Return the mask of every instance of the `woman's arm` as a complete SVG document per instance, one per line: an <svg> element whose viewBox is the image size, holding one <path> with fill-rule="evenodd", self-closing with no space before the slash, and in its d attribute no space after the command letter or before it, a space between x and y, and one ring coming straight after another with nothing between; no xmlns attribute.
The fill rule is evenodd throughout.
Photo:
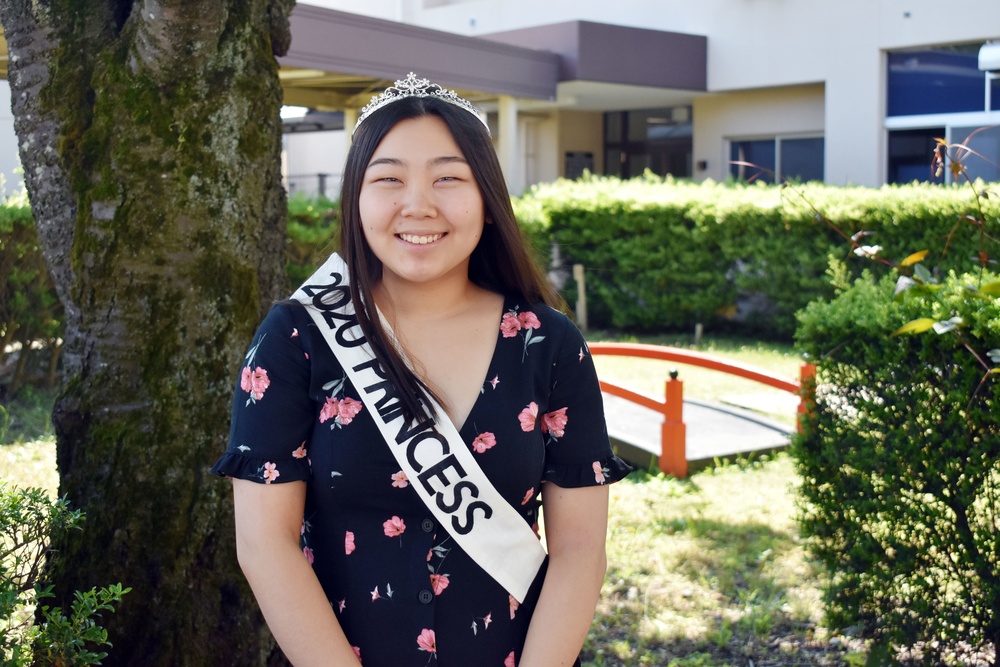
<svg viewBox="0 0 1000 667"><path fill-rule="evenodd" d="M360 665L312 569L299 546L306 490L304 481L270 485L233 479L236 524L237 554L240 565L252 589L269 628L288 659L297 667L319 666L356 667Z"/></svg>
<svg viewBox="0 0 1000 667"><path fill-rule="evenodd" d="M607 566L605 547L609 493L607 487L562 488L546 481L542 494L544 529L549 555L549 562L540 597L532 618L519 667L568 667L574 663L592 622Z"/></svg>

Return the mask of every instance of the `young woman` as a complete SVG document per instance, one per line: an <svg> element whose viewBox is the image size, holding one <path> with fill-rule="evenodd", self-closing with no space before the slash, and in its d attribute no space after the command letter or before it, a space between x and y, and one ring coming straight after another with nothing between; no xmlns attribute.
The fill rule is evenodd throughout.
<svg viewBox="0 0 1000 667"><path fill-rule="evenodd" d="M468 101L410 74L363 109L347 160L342 195L341 259L335 256L288 302L275 305L253 339L235 392L230 446L212 472L233 478L239 561L278 643L294 665L389 667L550 667L574 664L593 617L606 566L607 485L630 470L610 449L595 369L581 334L553 305L557 298L530 258L516 222L487 128ZM534 536L540 508L548 557Z"/></svg>

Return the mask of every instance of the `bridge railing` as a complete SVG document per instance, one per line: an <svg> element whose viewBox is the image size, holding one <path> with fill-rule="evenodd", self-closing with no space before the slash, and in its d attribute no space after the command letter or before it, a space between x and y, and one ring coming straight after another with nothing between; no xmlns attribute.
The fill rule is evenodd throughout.
<svg viewBox="0 0 1000 667"><path fill-rule="evenodd" d="M740 377L788 392L800 397L798 415L804 414L813 398L801 389L814 386L815 366L806 362L801 365L799 380L783 377L752 366L681 348L643 344L619 343L589 343L589 349L593 355L634 357L680 363L705 368ZM619 397L661 414L664 418L661 428L661 453L658 460L659 467L664 473L682 478L688 475L688 463L686 453L686 426L683 419L683 381L672 375L665 383L664 401L659 400L604 380L600 382L602 390L611 395Z"/></svg>

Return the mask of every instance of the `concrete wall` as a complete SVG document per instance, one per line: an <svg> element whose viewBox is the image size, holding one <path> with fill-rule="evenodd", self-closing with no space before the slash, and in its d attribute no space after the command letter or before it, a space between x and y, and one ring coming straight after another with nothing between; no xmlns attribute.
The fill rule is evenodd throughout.
<svg viewBox="0 0 1000 667"><path fill-rule="evenodd" d="M342 176L348 145L344 130L292 133L283 135L283 166L286 177L286 185L291 193L302 192L312 195L317 194L319 181L315 174L325 173L330 175L326 180L326 196L332 199L339 197Z"/></svg>
<svg viewBox="0 0 1000 667"><path fill-rule="evenodd" d="M594 157L594 173L604 173L603 124L603 114L594 112L582 112L567 110L560 110L558 114L559 135L558 146L558 176L565 176L565 155L569 152L577 152L592 153Z"/></svg>
<svg viewBox="0 0 1000 667"><path fill-rule="evenodd" d="M0 191L0 195L6 197L23 190L23 176L20 172L21 166L18 151L18 143L14 129L10 88L6 80L0 80L0 174L3 180L3 187Z"/></svg>

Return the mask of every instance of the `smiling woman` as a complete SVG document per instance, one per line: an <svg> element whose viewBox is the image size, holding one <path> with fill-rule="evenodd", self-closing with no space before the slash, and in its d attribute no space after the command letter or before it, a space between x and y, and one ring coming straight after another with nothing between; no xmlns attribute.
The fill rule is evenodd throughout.
<svg viewBox="0 0 1000 667"><path fill-rule="evenodd" d="M578 654L593 617L606 566L607 487L630 469L610 451L595 368L580 331L553 306L557 298L527 253L486 126L469 103L412 74L363 109L347 161L341 201L343 258L335 255L286 302L275 306L252 341L234 397L230 447L212 470L234 479L238 556L271 630L293 664L381 667L493 665L531 667L579 664ZM536 526L544 511L548 555L540 545ZM246 380L267 377L266 387Z"/></svg>
<svg viewBox="0 0 1000 667"><path fill-rule="evenodd" d="M383 297L380 307L390 306L387 295L416 288L424 298L433 298L441 305L461 302L460 294L443 294L440 290L465 292L471 285L467 275L470 258L482 235L484 224L484 203L472 171L444 122L436 116L422 116L401 121L381 141L367 167L360 193L359 210L363 222L365 239L383 265L380 293Z"/></svg>

